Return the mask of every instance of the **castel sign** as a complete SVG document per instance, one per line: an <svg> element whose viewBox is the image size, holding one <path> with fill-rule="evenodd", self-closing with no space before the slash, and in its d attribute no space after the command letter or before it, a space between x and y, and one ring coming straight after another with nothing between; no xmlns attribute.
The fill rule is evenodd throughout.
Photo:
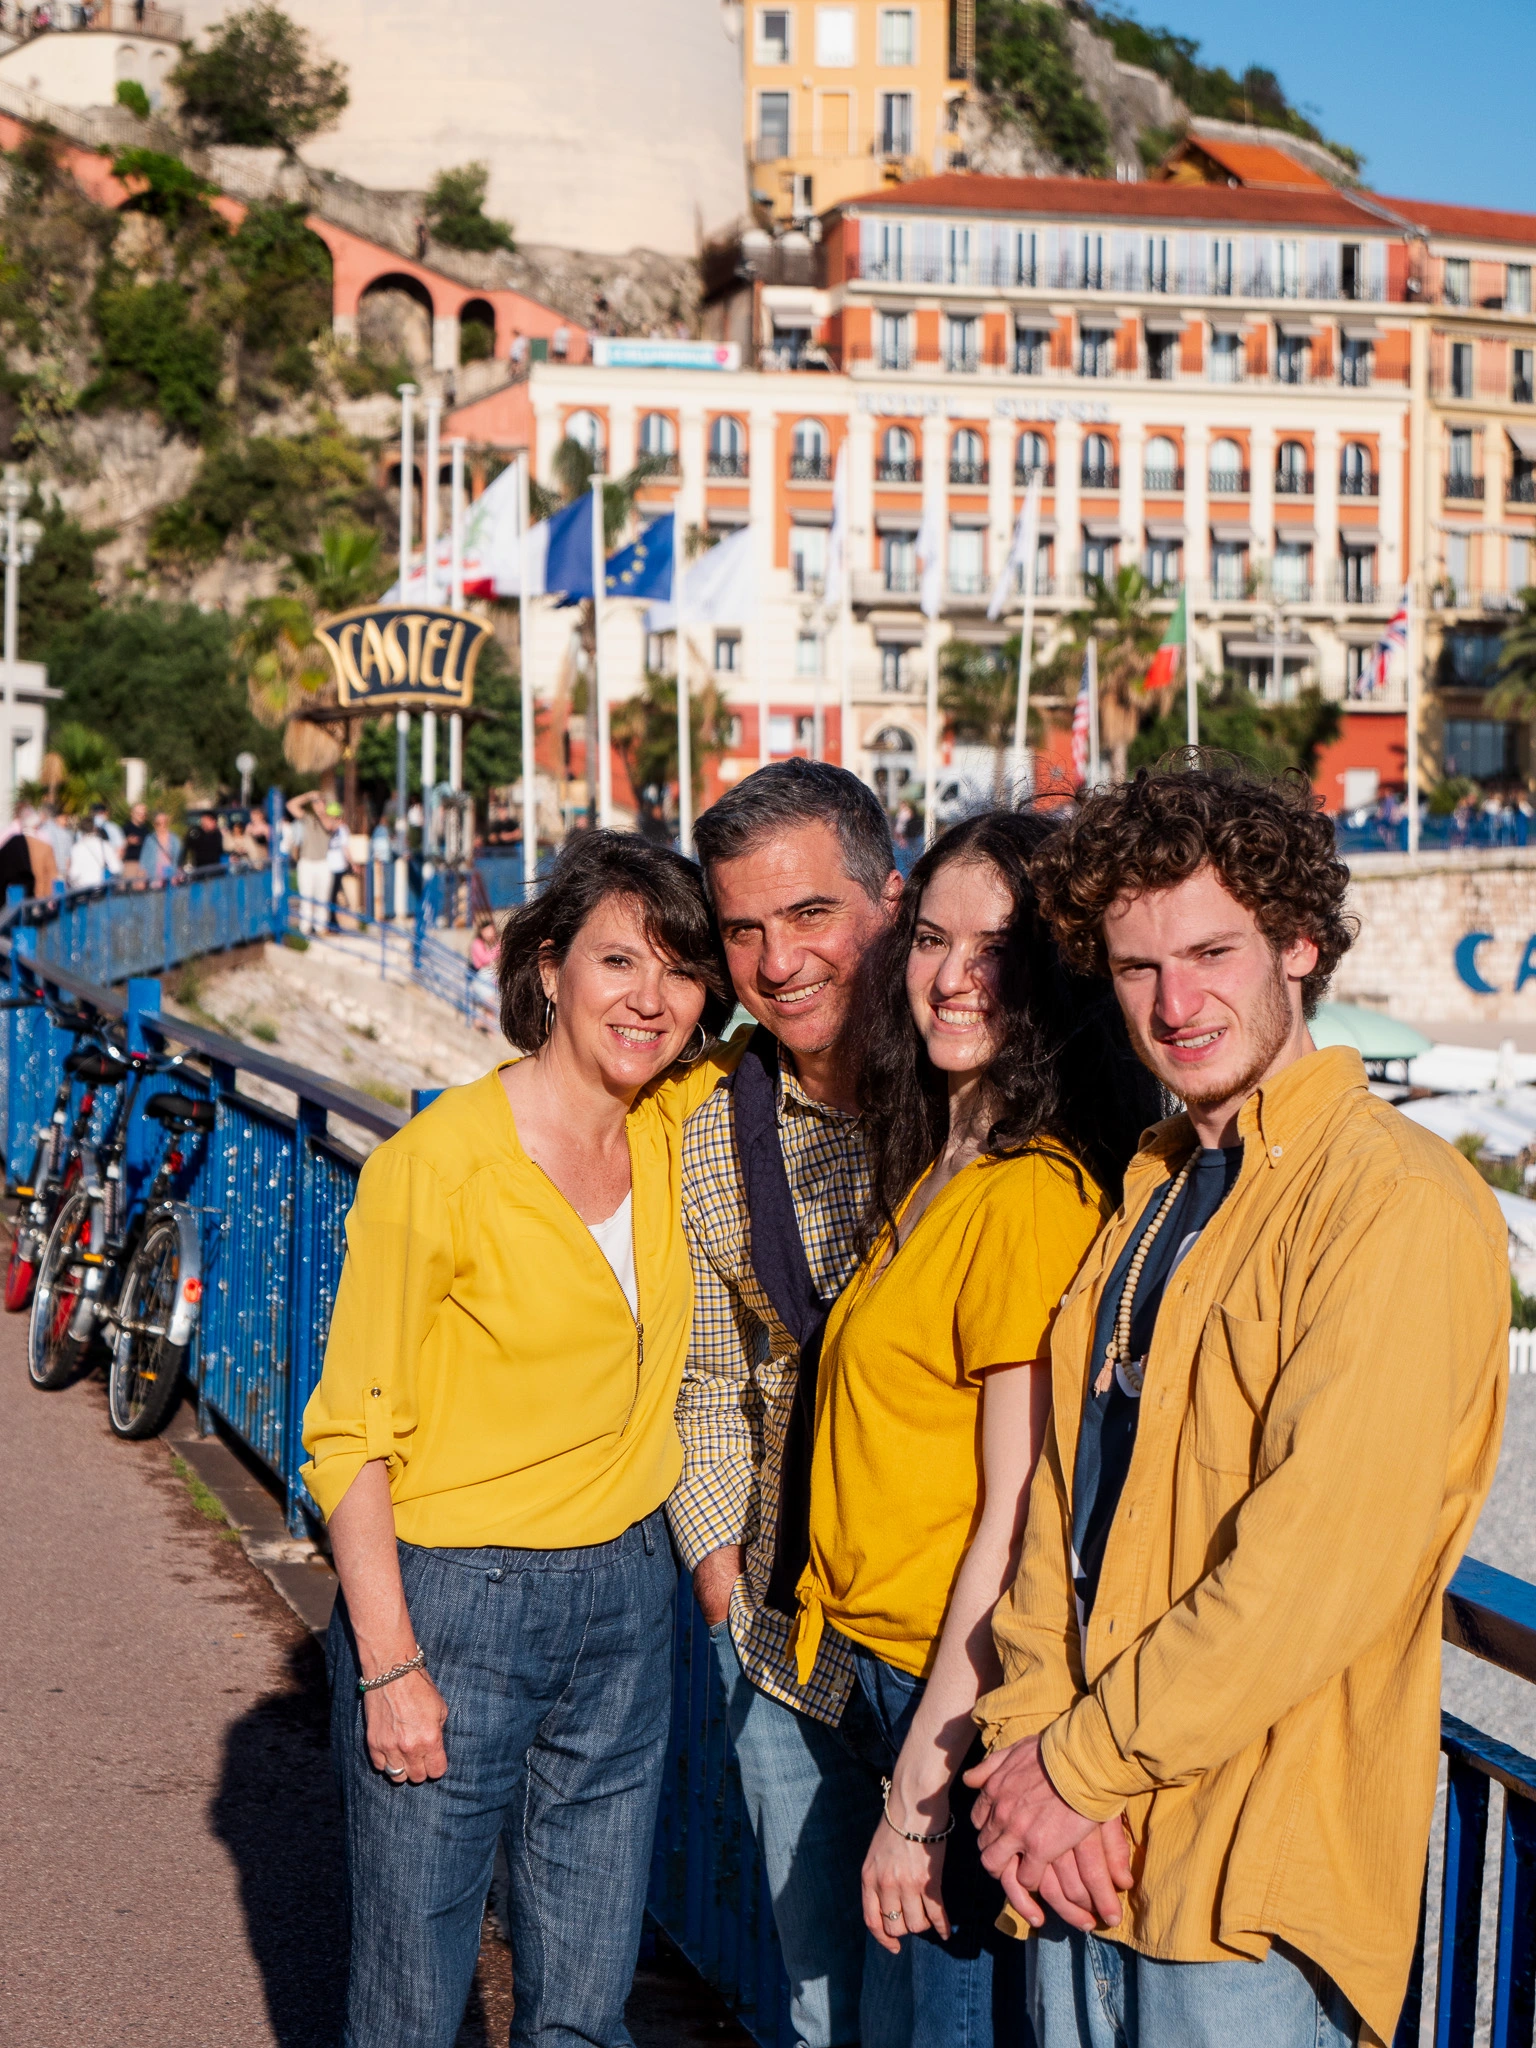
<svg viewBox="0 0 1536 2048"><path fill-rule="evenodd" d="M477 658L492 629L482 620L446 608L375 606L349 611L317 627L316 635L332 662L341 707L366 712L399 708L418 710L463 710L471 704Z"/></svg>
<svg viewBox="0 0 1536 2048"><path fill-rule="evenodd" d="M1494 995L1500 992L1499 984L1488 979L1478 957L1481 950L1494 941L1496 934L1486 931L1472 931L1462 936L1455 947L1454 962L1457 975L1464 985L1478 995ZM1536 978L1536 933L1526 939L1512 983L1513 990L1516 994Z"/></svg>

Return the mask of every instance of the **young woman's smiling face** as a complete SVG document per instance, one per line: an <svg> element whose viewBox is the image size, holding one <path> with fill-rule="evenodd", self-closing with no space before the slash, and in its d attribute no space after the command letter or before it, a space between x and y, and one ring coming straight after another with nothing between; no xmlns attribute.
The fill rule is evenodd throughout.
<svg viewBox="0 0 1536 2048"><path fill-rule="evenodd" d="M906 967L906 990L914 1019L935 1068L959 1075L984 1069L995 1058L998 1042L998 991L1001 957L1015 906L1003 878L991 861L957 859L943 866L925 888Z"/></svg>

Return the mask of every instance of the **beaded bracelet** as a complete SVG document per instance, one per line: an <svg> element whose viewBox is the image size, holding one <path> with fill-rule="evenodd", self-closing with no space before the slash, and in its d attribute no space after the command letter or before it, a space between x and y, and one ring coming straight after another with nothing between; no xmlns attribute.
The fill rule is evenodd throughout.
<svg viewBox="0 0 1536 2048"><path fill-rule="evenodd" d="M357 1680L358 1695L364 1695L373 1690L387 1685L415 1670L425 1668L425 1651L419 1647L413 1657L371 1678Z"/></svg>
<svg viewBox="0 0 1536 2048"><path fill-rule="evenodd" d="M945 1841L953 1831L955 1824L955 1817L953 1813L943 1830L936 1833L913 1833L899 1828L890 1816L888 1804L893 1782L888 1778L881 1778L883 1816L886 1824L906 1841L922 1844L935 1844Z"/></svg>

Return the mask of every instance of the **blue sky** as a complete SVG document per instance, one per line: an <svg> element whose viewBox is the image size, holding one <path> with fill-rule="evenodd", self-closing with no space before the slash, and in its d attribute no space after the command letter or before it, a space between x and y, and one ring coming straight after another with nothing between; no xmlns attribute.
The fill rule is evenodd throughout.
<svg viewBox="0 0 1536 2048"><path fill-rule="evenodd" d="M1536 3L1524 0L1286 0L1279 6L1229 0L1105 0L1106 8L1199 40L1201 59L1239 74L1251 62L1275 70L1289 96L1322 130L1365 154L1367 181L1385 193L1536 212L1536 149L1532 145L1532 82L1536 75Z"/></svg>

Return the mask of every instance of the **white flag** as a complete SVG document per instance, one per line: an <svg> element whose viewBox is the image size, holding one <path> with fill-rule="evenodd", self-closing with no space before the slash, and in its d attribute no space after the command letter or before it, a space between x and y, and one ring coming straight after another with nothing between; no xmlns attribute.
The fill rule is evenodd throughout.
<svg viewBox="0 0 1536 2048"><path fill-rule="evenodd" d="M920 569L920 608L929 619L938 616L941 608L943 573L943 531L938 507L931 503L925 508L916 543L916 553Z"/></svg>
<svg viewBox="0 0 1536 2048"><path fill-rule="evenodd" d="M829 534L822 602L830 610L840 609L844 600L847 570L847 445L846 440L838 453L835 467L832 498L832 522Z"/></svg>
<svg viewBox="0 0 1536 2048"><path fill-rule="evenodd" d="M997 576L987 608L987 618L996 619L1004 609L1008 599L1010 584L1015 571L1022 568L1026 590L1032 586L1038 549L1038 533L1043 481L1043 472L1037 466L1031 473L1024 504L1019 513L1008 555Z"/></svg>
<svg viewBox="0 0 1536 2048"><path fill-rule="evenodd" d="M755 581L753 571L751 528L742 527L706 551L685 569L682 579L683 610L690 625L742 626L755 615ZM651 604L646 615L646 630L651 633L664 633L675 629L676 611L672 603Z"/></svg>

